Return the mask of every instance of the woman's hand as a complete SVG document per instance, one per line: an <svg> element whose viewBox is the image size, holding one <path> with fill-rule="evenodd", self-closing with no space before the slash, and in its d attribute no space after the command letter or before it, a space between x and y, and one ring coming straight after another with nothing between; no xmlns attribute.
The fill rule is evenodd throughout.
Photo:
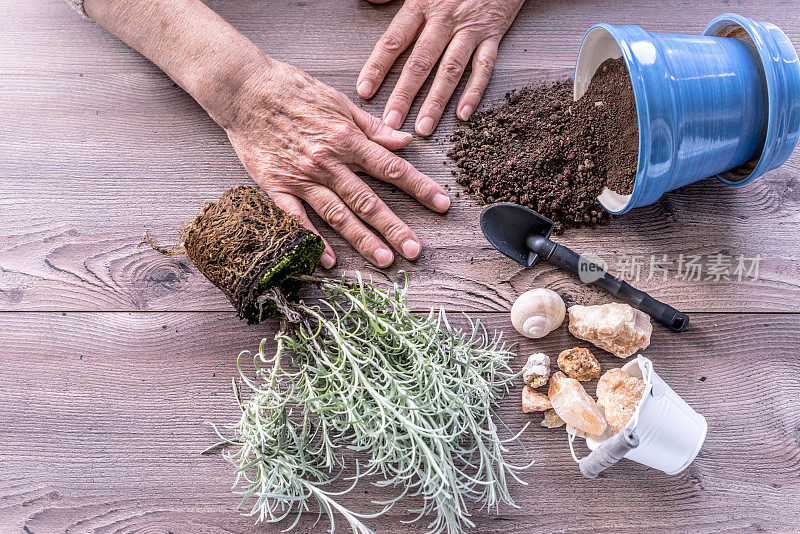
<svg viewBox="0 0 800 534"><path fill-rule="evenodd" d="M214 120L224 128L247 171L280 208L298 217L304 225L315 232L301 202L306 201L331 227L347 239L364 257L381 268L392 264L395 255L366 225L378 231L396 251L409 259L417 258L422 248L418 238L353 171L360 170L396 186L414 196L428 208L444 213L451 203L443 188L390 151L409 145L412 135L394 130L356 106L342 94L293 67L270 58L199 0L125 0L84 0L87 14L158 65L198 101ZM328 244L320 262L328 269L335 264L335 255Z"/></svg>
<svg viewBox="0 0 800 534"><path fill-rule="evenodd" d="M344 95L292 66L267 58L268 63L242 85L232 103L230 119L221 122L247 171L281 209L299 218L304 226L315 231L303 206L304 201L366 258L379 267L386 267L394 261L394 254L366 225L379 232L394 249L408 259L417 259L421 250L420 241L414 233L353 171L363 171L379 179L393 184L416 198L428 208L440 212L448 210L450 200L442 187L390 151L408 146L413 136L392 129L379 119L358 108ZM335 256L328 244L320 262L326 269L334 266Z"/></svg>
<svg viewBox="0 0 800 534"><path fill-rule="evenodd" d="M419 135L428 136L433 132L469 61L472 56L472 71L457 107L457 116L462 120L467 120L476 108L490 79L500 40L512 23L525 0L406 0L377 44L358 77L356 88L360 97L369 98L374 94L401 53L417 40L385 108L384 121L391 127L397 129L401 127L415 97L436 63L441 58L433 83L415 122L415 129ZM383 3L388 0L370 0L376 3Z"/></svg>

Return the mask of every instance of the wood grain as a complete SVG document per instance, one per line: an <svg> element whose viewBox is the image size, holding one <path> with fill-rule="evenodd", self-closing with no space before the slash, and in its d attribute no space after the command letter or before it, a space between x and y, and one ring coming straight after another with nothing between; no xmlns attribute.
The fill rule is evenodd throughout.
<svg viewBox="0 0 800 534"><path fill-rule="evenodd" d="M1 313L0 342L4 348L4 371L0 377L0 421L4 421L0 446L0 523L33 532L129 532L152 525L160 532L248 532L252 522L235 514L237 498L228 492L232 471L219 456L201 456L197 453L215 439L204 420L224 425L237 415L229 380L235 375L234 356L243 348L255 349L261 336L271 338L275 322L250 328L227 313ZM701 314L689 332L677 335L657 326L648 354L662 378L709 421L709 435L699 457L686 472L673 478L627 461L594 482L582 479L570 456L563 431L539 428L539 417L519 413L518 389L501 402L500 414L513 431L531 422L521 441L528 452L514 446L511 456L519 462L536 461L524 477L530 486L514 486L513 494L521 510L502 509L499 516L477 512L478 532L560 531L631 532L655 528L698 531L800 528L793 510L800 505L797 395L800 361L785 356L794 351L800 331L800 318L795 314L729 315ZM519 370L529 352L544 351L552 355L569 346L585 344L571 337L564 326L544 340L531 341L512 334L508 339L519 344L513 367ZM385 494L366 484L344 501L358 510ZM378 531L417 532L397 522L408 517L398 509ZM491 328L508 328L505 314L476 314ZM623 362L596 349L604 370Z"/></svg>
<svg viewBox="0 0 800 534"><path fill-rule="evenodd" d="M676 1L667 3L656 0L621 2L617 0L580 0L576 1L540 0L526 3L502 44L499 68L516 69L533 65L547 68L572 67L583 34L593 23L637 24L654 31L698 34L714 16L731 11L760 20L766 19L777 24L795 41L800 37L800 30L796 25L796 3L792 0L770 0L768 4L734 0ZM272 0L268 2L211 0L206 3L266 51L316 75L329 69L344 68L355 77L377 39L389 24L400 3L377 6L363 0ZM88 20L84 20L59 1L4 0L4 18L0 22L0 48L7 52L3 60L4 70L10 73L36 72L156 72L155 68Z"/></svg>
<svg viewBox="0 0 800 534"><path fill-rule="evenodd" d="M4 176L3 218L0 222L0 310L225 310L225 300L183 259L166 259L148 251L133 252L145 228L166 244L177 239L175 229L202 205L235 183L251 183L223 134L194 102L162 75L122 74L118 75L54 76L18 75L0 79L0 90L10 98L0 109L8 118L5 145L16 157L0 160L0 171ZM787 164L745 187L733 189L710 179L668 194L658 202L594 230L574 230L558 239L579 251L596 251L614 269L625 257L636 256L645 264L639 286L684 311L795 311L800 289L800 243L795 237L800 214L797 180L800 158L795 155ZM391 275L401 268L413 271L420 305L445 305L450 309L505 310L518 292L534 284L551 284L578 302L599 302L602 294L587 292L568 276L544 265L527 272L492 249L478 229L479 205L461 191L445 162L454 119L450 112L433 140L418 140L402 154L453 192L453 208L445 217L426 211L408 196L383 183L370 182L393 209L408 221L427 247L417 264L399 261ZM647 280L650 258L666 254L671 262L696 253L706 258L719 253L731 256L762 257L757 280L721 283L676 280L676 264L666 283L660 279ZM496 76L494 88L520 86L530 80L569 75L565 71L535 70ZM319 228L340 252L341 269L363 269L365 264L346 243L315 218ZM28 98L38 112L15 104ZM76 94L70 90L76 79L82 84ZM339 74L334 78L343 86L346 79Z"/></svg>
<svg viewBox="0 0 800 534"><path fill-rule="evenodd" d="M0 159L4 190L0 230L0 310L226 310L228 304L183 260L167 260L152 253L133 254L134 248L145 228L167 244L176 238L174 229L227 187L249 181L223 133L186 94L155 68L89 22L78 19L65 5L12 2L0 26L14 22L23 33L37 21L37 34L51 33L46 43L36 39L20 54L4 55L0 80L0 112L6 119L2 149L15 157ZM572 231L561 240L579 251L597 251L612 266L633 254L648 263L652 254L665 254L675 263L682 254L762 256L758 280L712 284L671 279L641 280L637 285L684 311L795 311L800 289L800 244L795 236L800 216L797 176L800 160L796 155L784 166L743 189L732 189L710 180L683 188L596 231ZM412 225L427 247L418 263L398 262L390 277L400 268L414 271L416 300L422 305L444 305L449 309L504 310L518 292L532 285L550 285L578 303L601 302L602 294L587 291L569 277L544 265L526 272L494 251L481 237L477 225L479 206L465 195L454 198L453 210L444 217L427 212L406 195L382 184L373 184L389 205ZM360 2L270 2L268 16L253 16L264 8L245 2L214 2L210 5L267 50L306 69L350 95L361 58L341 50L368 50L398 5L378 7ZM620 13L614 2L573 3L568 10L559 2L530 2L506 39L485 103L496 101L509 89L537 80L567 77L583 31L592 21L637 22L666 31L692 31L726 6L716 1L693 7L691 22L664 15L676 6L641 2ZM451 104L437 133L431 140L417 139L402 155L457 194L460 190L444 161L455 121ZM364 261L315 218L321 230L340 252L341 269L364 269ZM773 2L772 18L798 43L790 2ZM387 84L363 107L379 115L399 70L394 69ZM320 11L348 21L339 32L319 32ZM17 41L0 32L13 52ZM741 4L743 14L759 14Z"/></svg>
<svg viewBox="0 0 800 534"><path fill-rule="evenodd" d="M80 222L70 225L54 220L32 221L25 233L9 227L0 239L0 308L7 310L218 310L230 309L224 297L194 269L186 257L165 257L144 248L135 250L145 227L165 244L174 243L178 221L137 225L130 223L108 228L85 227ZM769 244L759 247L754 236L750 243L731 243L722 232L704 239L699 228L693 244L685 232L670 225L637 235L631 227L608 228L596 237L574 233L559 240L579 251L598 251L617 273L626 256L636 255L643 264L640 279L635 285L687 312L736 310L742 312L796 311L800 284L797 261L798 251L792 241L768 238ZM380 273L366 266L361 258L353 256L342 240L325 232L341 255L338 272L360 270L384 280L400 280L399 269L411 271L413 302L422 307L442 305L451 310L507 310L517 294L531 287L547 285L558 291L571 303L599 303L608 300L606 293L585 287L575 278L546 264L526 270L483 243L477 227L478 208L472 207L473 220L463 220L464 234L445 235L443 229L436 229L436 216L425 215L430 225L422 225L421 238L430 244L415 264L399 260L392 269ZM667 254L674 263L682 255L700 254L707 259L716 253L762 257L757 281L745 276L742 281L678 280L675 264L671 266L667 281L657 276L648 281L650 256ZM447 227L451 227L455 215L447 217Z"/></svg>
<svg viewBox="0 0 800 534"><path fill-rule="evenodd" d="M253 520L237 513L230 466L220 457L197 454L215 439L204 421L224 424L237 414L230 389L236 353L274 335L275 322L250 328L235 319L225 298L183 259L134 249L145 228L164 243L173 243L176 227L230 185L250 182L223 133L194 102L153 65L59 0L5 0L0 25L0 186L0 348L0 533L210 533L279 532L286 524L253 527ZM612 267L624 256L715 254L762 256L758 281L725 282L643 279L638 286L693 315L690 329L678 336L656 326L649 356L664 379L709 421L709 435L699 457L686 472L672 478L626 461L593 482L580 478L562 432L538 428L538 418L519 413L517 391L503 401L499 412L513 430L534 423L510 454L520 462L536 460L524 478L531 484L512 488L520 509L502 508L499 515L476 512L476 532L641 532L800 531L800 423L797 346L800 329L800 237L800 155L796 152L787 164L739 190L708 180L665 195L660 201L595 230L572 231L558 238L575 249L597 251ZM461 192L445 162L451 133L457 125L452 102L432 139L417 139L401 155L452 190L454 203L447 216L433 215L393 188L370 182L393 209L410 222L427 247L417 263L400 262L387 272L372 271L342 240L320 225L339 253L339 270L369 270L379 281L398 280L400 268L411 272L413 304L469 311L493 328L510 330L505 312L518 293L534 285L552 287L570 303L604 303L607 298L544 264L528 272L491 249L478 232L479 205ZM634 23L656 31L698 33L713 16L730 10L779 25L800 49L795 0L632 1L528 1L503 42L484 106L500 101L506 91L536 81L569 77L583 32L594 22ZM380 114L400 70L397 66L373 100L360 101L353 90L357 72L401 3L377 6L363 0L211 1L207 3L266 51L307 71L352 97L369 112ZM562 328L540 342L508 336L519 345L515 368L520 368L527 354L581 345ZM400 523L409 517L399 508L375 528L380 532L420 532L420 526ZM365 484L344 501L358 510L386 493ZM297 532L320 532L310 515ZM623 363L600 353L604 369Z"/></svg>

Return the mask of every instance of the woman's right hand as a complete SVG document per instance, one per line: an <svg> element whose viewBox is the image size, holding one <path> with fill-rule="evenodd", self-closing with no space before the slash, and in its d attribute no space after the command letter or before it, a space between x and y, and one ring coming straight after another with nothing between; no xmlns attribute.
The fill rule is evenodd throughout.
<svg viewBox="0 0 800 534"><path fill-rule="evenodd" d="M173 0L165 3L148 0L84 0L87 14L154 62L200 103L213 119L225 129L237 153L250 175L283 210L296 216L307 227L315 232L303 206L303 200L374 265L385 268L393 262L394 254L367 225L379 232L394 249L408 259L416 259L422 250L418 237L353 171L362 170L411 194L427 207L440 213L449 209L450 199L437 183L391 152L411 143L411 135L396 131L357 107L344 95L293 67L264 55L255 45L198 0ZM320 263L328 269L336 263L333 251L328 243Z"/></svg>
<svg viewBox="0 0 800 534"><path fill-rule="evenodd" d="M396 186L414 197L432 211L446 212L451 201L442 186L390 151L406 147L413 136L392 129L380 120L355 106L346 96L294 67L265 56L266 65L244 81L235 95L224 120L217 120L225 129L236 152L250 175L280 208L298 218L304 226L316 232L303 207L303 200L368 260L379 267L387 267L394 261L394 254L369 227L380 233L396 252L409 260L417 259L421 250L421 243L411 228L396 215L354 171L362 171ZM328 243L320 263L327 269L336 262L334 253Z"/></svg>

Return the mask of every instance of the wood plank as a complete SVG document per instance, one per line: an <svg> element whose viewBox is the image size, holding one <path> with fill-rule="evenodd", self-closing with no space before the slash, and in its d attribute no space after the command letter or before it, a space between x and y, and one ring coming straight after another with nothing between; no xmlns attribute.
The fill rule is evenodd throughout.
<svg viewBox="0 0 800 534"><path fill-rule="evenodd" d="M234 183L249 182L223 134L185 94L155 68L89 22L77 20L60 2L10 2L9 15L0 22L24 30L35 26L38 37L19 54L3 54L0 111L7 120L0 148L15 157L0 159L4 190L0 228L0 310L226 310L225 300L183 261L169 261L146 252L134 257L131 250L146 227L162 240L171 241L174 228L195 213L197 207ZM796 155L786 166L740 191L710 181L688 187L595 232L575 231L562 240L577 249L598 251L613 266L621 256L667 254L676 262L680 254L762 254L760 281L714 284L655 279L638 284L658 297L689 311L797 311L799 245L794 232L799 216L796 180L800 160ZM602 302L604 295L586 291L564 274L543 266L527 273L494 252L477 233L477 204L462 195L445 218L425 212L407 196L377 183L376 190L417 229L427 248L419 263L399 262L397 267L412 270L417 281L415 300L422 305L444 305L452 309L506 309L517 293L533 284L553 286L575 302ZM262 12L248 3L212 3L263 46L269 41L332 85L352 94L353 78L361 62L352 54L333 53L326 46L363 49L365 54L398 5L376 7L366 3L272 3L265 21L252 14ZM587 17L611 12L614 2L580 3L565 11L559 3L529 3L512 30L486 100L497 100L506 90L539 78L565 75L573 54ZM454 123L452 104L436 137L417 141L402 155L455 192L459 189L443 162ZM662 20L663 31L676 31L690 21L661 16L666 8L655 1L627 6L621 22ZM321 9L354 23L340 33L314 31L314 13ZM321 225L340 253L342 268L364 269L364 261ZM364 107L379 114L392 83ZM691 11L698 19L722 8L722 3L710 2ZM790 3L778 2L771 11L777 23L788 18ZM298 19L308 24L300 36L290 22ZM12 32L0 32L0 39L11 40Z"/></svg>
<svg viewBox="0 0 800 534"><path fill-rule="evenodd" d="M237 515L230 468L219 456L201 457L196 453L214 440L204 421L226 422L236 415L230 389L235 354L274 334L275 322L250 328L235 319L222 295L183 259L132 251L145 227L165 243L173 238L175 227L230 185L250 182L223 134L186 95L152 65L90 21L82 20L61 1L6 0L0 30L0 114L4 119L0 164L0 338L4 365L0 385L0 530L18 532L252 532L252 519ZM594 482L582 479L569 455L563 433L537 428L538 418L519 413L517 391L502 403L500 413L513 430L533 420L513 458L537 461L525 477L530 486L512 488L521 509L503 508L498 516L476 513L477 532L800 531L795 509L800 508L796 346L800 317L796 312L800 290L800 244L795 231L800 220L799 153L787 165L739 191L708 181L684 188L601 229L569 232L560 240L579 250L597 250L612 265L629 255L761 254L760 280L740 283L651 279L638 285L692 314L692 328L679 336L656 326L650 356L661 376L709 421L709 437L695 464L675 478L626 462ZM428 247L417 263L402 262L376 278L397 280L400 267L412 271L414 304L475 311L492 328L510 329L504 312L518 293L533 285L553 287L570 303L605 302L606 297L543 265L526 272L490 249L477 230L477 203L461 194L446 217L427 213L403 194L378 184L377 191L413 225ZM658 31L698 33L713 15L731 10L778 24L800 49L795 1L750 4L728 0L626 3L615 0L568 2L528 2L502 44L496 72L485 101L498 101L506 90L540 79L568 75L584 31L594 22L635 23ZM375 6L365 1L212 1L208 4L267 51L304 69L354 98L354 77L400 3ZM435 137L416 140L403 156L454 191L460 190L443 162L455 123L452 102ZM531 351L556 352L577 344L564 328L536 343L510 335L519 344L517 370ZM342 269L364 269L364 261L324 228L339 251ZM355 509L387 494L366 484L344 501ZM379 115L399 71L396 67L376 97L360 106ZM399 522L410 517L398 509L377 528L382 532L419 532ZM302 520L299 532L318 532L311 515ZM607 354L598 354L605 369L623 362ZM47 313L22 310L89 310L101 313ZM285 524L257 528L277 533Z"/></svg>
<svg viewBox="0 0 800 534"><path fill-rule="evenodd" d="M130 225L126 236L118 227L108 229L65 225L55 220L22 233L7 233L1 240L0 304L4 310L229 310L229 306L222 294L202 277L185 257L165 257L146 249L134 252L143 228L149 227L165 244L173 241L175 224ZM673 228L638 236L631 230L606 234L602 240L586 235L560 239L578 250L599 250L614 271L634 254L643 265L640 281L634 284L687 312L716 311L759 312L777 311L792 312L797 310L798 283L797 248L789 242L783 248L758 246L753 242L737 246L717 238L702 245L679 242L686 236ZM584 286L575 278L546 264L527 271L479 241L476 218L465 223L472 233L459 237L421 231L421 238L436 250L426 249L416 264L399 260L392 269L381 272L366 266L360 256L353 255L339 237L331 240L340 254L340 265L331 275L360 270L382 280L401 281L401 268L411 272L413 301L417 307L443 306L451 310L506 310L520 293L532 287L549 287L560 293L569 304L609 302L608 294ZM678 280L674 263L665 282L659 275L648 281L650 256L665 253L676 262L680 255L702 254L705 262L718 253L762 257L758 281L745 276L742 281Z"/></svg>
<svg viewBox="0 0 800 534"><path fill-rule="evenodd" d="M275 322L250 328L227 313L0 313L0 343L4 349L4 369L0 376L0 523L11 531L50 532L130 532L147 528L177 532L250 532L253 520L236 515L237 498L230 493L231 470L219 456L199 457L198 452L215 439L203 421L226 424L236 412L230 389L235 353L244 348L255 348L262 335L271 338ZM534 423L521 439L528 452L513 447L512 457L521 462L532 459L537 463L524 476L530 486L512 488L520 510L502 508L499 516L476 512L477 532L559 531L634 532L651 529L700 532L727 530L797 530L800 526L795 510L800 506L800 450L797 439L800 362L793 356L800 331L800 317L789 314L735 315L702 314L696 317L693 330L678 335L657 327L648 354L662 379L708 419L710 432L701 454L688 470L674 478L626 461L595 481L583 480L570 456L563 432L538 428L539 417L519 413L518 389L501 403L500 414L512 430ZM532 341L509 335L520 346L513 367L519 370L529 352L544 351L554 357L560 349L580 344L563 327L544 340ZM386 494L366 485L344 499L346 504L362 511L368 501ZM377 528L382 532L417 532L397 522L407 517L398 510ZM510 329L504 314L476 314L491 328ZM595 351L605 369L623 363L611 355ZM284 524L259 530L276 533ZM302 525L311 532L314 515Z"/></svg>
<svg viewBox="0 0 800 534"><path fill-rule="evenodd" d="M203 111L163 75L146 73L102 75L18 75L0 78L0 91L9 98L0 102L0 113L7 117L6 134L0 142L5 152L16 156L0 160L4 184L0 233L0 310L226 310L226 301L183 260L162 258L147 251L134 256L134 248L145 228L166 243L175 239L175 228L194 214L199 207L235 183L250 183L222 131L205 116ZM729 188L710 180L681 189L600 229L571 231L559 239L579 251L597 251L614 270L626 257L637 256L644 265L640 286L685 311L795 311L800 289L800 242L795 238L800 209L796 175L800 169L800 152L783 167L740 189ZM406 195L381 183L370 182L393 209L404 217L418 233L427 249L416 264L400 261L389 276L401 268L412 271L417 283L414 298L421 305L446 305L449 309L506 310L518 293L534 284L552 286L576 302L604 302L603 294L587 291L568 276L544 265L528 272L496 253L482 238L477 225L480 206L461 192L445 161L455 120L451 109L433 140L418 139L401 154L459 196L446 216L431 214ZM758 280L717 283L676 280L676 264L667 281L648 278L650 256L667 254L671 262L695 253L707 258L718 253L732 256L761 257ZM569 75L564 69L499 73L486 100L499 99L505 89L541 79ZM365 269L365 262L320 222L320 229L339 251L342 269ZM339 73L328 78L333 85L344 88L347 78ZM379 113L383 102L367 103L367 109Z"/></svg>
<svg viewBox="0 0 800 534"><path fill-rule="evenodd" d="M800 35L796 22L796 3L791 0L771 0L767 8L764 3L731 2L727 0L679 1L666 3L655 0L624 2L617 0L572 1L547 0L526 3L502 45L499 68L542 67L567 67L573 64L583 34L593 23L637 24L653 31L698 34L715 15L732 11L760 20L766 19L780 27L796 42ZM267 4L258 0L230 2L215 0L206 3L266 51L314 74L344 65L355 77L375 42L388 25L401 3L374 5L364 0L271 1ZM6 72L124 72L155 71L152 66L89 20L83 20L60 1L5 0L4 16L0 23L0 49L4 50L3 65Z"/></svg>

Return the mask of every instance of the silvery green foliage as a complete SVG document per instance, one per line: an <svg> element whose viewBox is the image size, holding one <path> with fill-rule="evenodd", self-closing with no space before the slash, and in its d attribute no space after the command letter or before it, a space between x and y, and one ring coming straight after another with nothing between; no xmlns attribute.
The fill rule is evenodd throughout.
<svg viewBox="0 0 800 534"><path fill-rule="evenodd" d="M466 503L473 500L481 507L498 509L501 502L514 506L506 481L528 466L512 466L504 457L506 443L520 435L500 439L494 405L508 390L514 376L508 364L513 355L497 336L491 336L477 321L464 331L451 326L443 310L422 316L412 314L406 299L407 284L384 292L358 277L353 281L321 281L325 295L318 306L290 303L276 293L271 294L284 318L285 326L276 337L278 348L274 355L264 354L265 341L254 356L258 379L252 382L239 370L250 394L248 399L238 396L242 417L233 427L233 438L224 440L226 458L236 466L236 486L242 494L242 505L260 520L279 521L294 513L298 515L287 530L298 524L300 513L316 507L328 516L332 532L337 511L356 533L372 532L362 521L380 516L405 497L420 503L417 520L428 518L428 531L455 533L472 526ZM357 513L342 506L337 499L364 477L370 477L376 485L397 488L394 499L376 504L378 510L371 514ZM359 450L367 463L349 467L351 487L337 493L324 489L346 471L344 453Z"/></svg>

